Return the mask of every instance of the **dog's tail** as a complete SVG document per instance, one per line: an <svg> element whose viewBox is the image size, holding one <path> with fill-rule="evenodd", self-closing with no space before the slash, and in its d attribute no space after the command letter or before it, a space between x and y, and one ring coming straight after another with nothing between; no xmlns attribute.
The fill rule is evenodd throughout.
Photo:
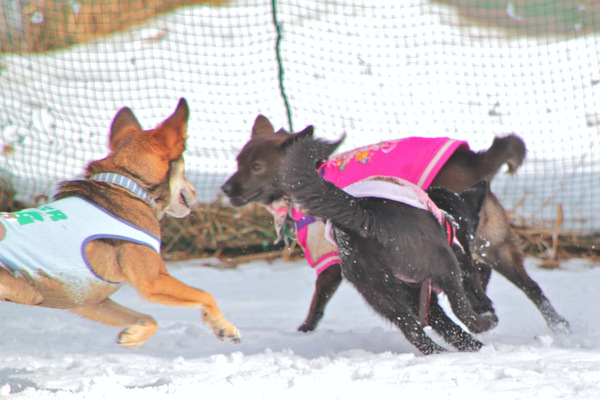
<svg viewBox="0 0 600 400"><path fill-rule="evenodd" d="M512 134L504 137L496 137L488 150L477 153L479 160L478 165L480 168L479 172L481 175L480 179L491 181L502 165L506 164L508 167L508 171L511 175L515 173L517 169L521 166L526 154L526 149L524 141L518 136Z"/></svg>
<svg viewBox="0 0 600 400"><path fill-rule="evenodd" d="M324 179L318 172L316 168L317 163L327 158L341 142L343 138L339 141L331 142L320 139L307 139L298 141L289 147L285 154L282 168L283 184L286 192L290 194L303 210L313 216L332 221L338 226L353 230L365 235L376 222L361 205L363 199L353 197L338 187Z"/></svg>

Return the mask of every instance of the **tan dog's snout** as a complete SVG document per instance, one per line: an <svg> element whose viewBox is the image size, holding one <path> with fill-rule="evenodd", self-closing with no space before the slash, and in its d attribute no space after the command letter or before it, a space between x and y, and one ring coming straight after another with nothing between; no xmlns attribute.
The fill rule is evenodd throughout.
<svg viewBox="0 0 600 400"><path fill-rule="evenodd" d="M197 203L197 199L195 187L193 186L185 176L185 170L183 158L181 157L172 163L169 182L170 190L170 200L164 210L165 213L176 218L182 218L188 215L191 211L191 207Z"/></svg>

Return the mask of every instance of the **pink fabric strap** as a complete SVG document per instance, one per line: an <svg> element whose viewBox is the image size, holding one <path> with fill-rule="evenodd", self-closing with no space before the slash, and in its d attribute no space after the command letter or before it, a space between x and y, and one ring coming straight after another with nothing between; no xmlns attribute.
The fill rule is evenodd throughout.
<svg viewBox="0 0 600 400"><path fill-rule="evenodd" d="M324 255L315 263L310 266L316 270L317 275L319 275L328 268L332 265L337 264L341 264L340 256L339 252L332 252Z"/></svg>

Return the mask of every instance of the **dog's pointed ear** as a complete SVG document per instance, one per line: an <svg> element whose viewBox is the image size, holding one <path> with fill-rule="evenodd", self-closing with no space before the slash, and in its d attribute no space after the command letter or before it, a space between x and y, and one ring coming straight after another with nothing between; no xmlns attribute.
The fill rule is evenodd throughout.
<svg viewBox="0 0 600 400"><path fill-rule="evenodd" d="M285 148L299 140L306 138L312 138L314 133L314 129L312 125L305 128L305 129L300 132L293 134L289 134L284 141L280 147Z"/></svg>
<svg viewBox="0 0 600 400"><path fill-rule="evenodd" d="M163 122L152 134L160 141L162 146L168 151L168 157L170 161L177 159L182 154L185 149L185 141L187 138L187 130L189 115L189 108L185 99L181 98L174 113Z"/></svg>
<svg viewBox="0 0 600 400"><path fill-rule="evenodd" d="M111 124L109 140L109 147L112 152L121 146L129 135L129 133L143 131L141 126L131 109L125 107L118 111Z"/></svg>
<svg viewBox="0 0 600 400"><path fill-rule="evenodd" d="M471 209L475 209L478 214L480 211L488 191L489 186L487 181L482 180L470 188L463 192L460 196Z"/></svg>
<svg viewBox="0 0 600 400"><path fill-rule="evenodd" d="M189 107L186 100L183 98L181 98L176 109L174 113L162 123L162 126L166 128L177 132L184 136L184 139L187 138L187 125L189 117Z"/></svg>
<svg viewBox="0 0 600 400"><path fill-rule="evenodd" d="M252 133L251 137L254 137L264 135L271 135L275 133L274 129L271 123L266 117L262 115L258 115L255 121L252 129Z"/></svg>

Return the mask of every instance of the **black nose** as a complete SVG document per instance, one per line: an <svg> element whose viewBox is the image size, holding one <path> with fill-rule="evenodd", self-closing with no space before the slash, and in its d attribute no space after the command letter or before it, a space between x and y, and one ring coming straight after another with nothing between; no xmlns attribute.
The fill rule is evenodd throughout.
<svg viewBox="0 0 600 400"><path fill-rule="evenodd" d="M227 182L221 186L221 190L227 195L229 195L231 194L233 189L233 185L231 183Z"/></svg>

